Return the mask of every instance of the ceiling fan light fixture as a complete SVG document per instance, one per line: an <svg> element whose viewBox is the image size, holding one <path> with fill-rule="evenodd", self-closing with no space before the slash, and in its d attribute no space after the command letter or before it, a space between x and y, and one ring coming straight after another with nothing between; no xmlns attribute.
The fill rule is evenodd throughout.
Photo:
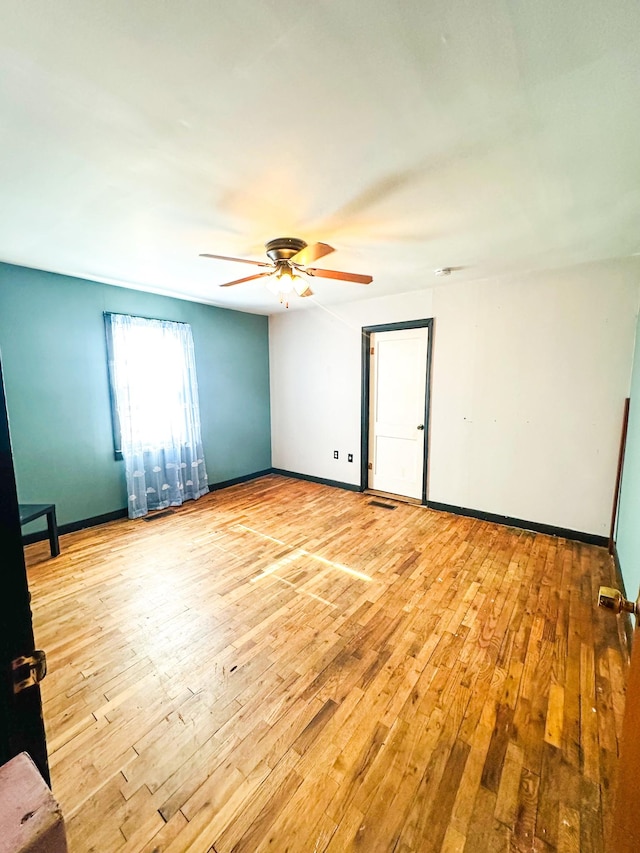
<svg viewBox="0 0 640 853"><path fill-rule="evenodd" d="M287 281L282 281L277 275L273 275L266 280L265 285L270 292L277 296L290 293L291 289L291 285L287 285Z"/></svg>
<svg viewBox="0 0 640 853"><path fill-rule="evenodd" d="M288 279L292 282L297 276L292 267L288 264L280 264L278 269L276 273L276 278L280 281Z"/></svg>
<svg viewBox="0 0 640 853"><path fill-rule="evenodd" d="M268 279L265 283L268 290L278 298L281 304L289 308L289 300L292 295L296 294L300 297L307 297L313 294L306 276L299 274L303 271L299 271L286 264L282 264Z"/></svg>
<svg viewBox="0 0 640 853"><path fill-rule="evenodd" d="M313 295L309 282L301 276L295 276L294 278L293 285L294 289L298 296L305 297Z"/></svg>
<svg viewBox="0 0 640 853"><path fill-rule="evenodd" d="M267 278L266 287L288 307L288 297L294 293L301 297L314 295L307 279L317 277L359 284L370 284L373 280L372 276L345 272L322 268L314 268L307 265L331 253L335 250L326 243L315 243L311 245L298 238L277 238L266 242L265 247L270 263L214 254L200 254L206 258L252 264L267 270L222 284L221 287L228 287L262 278Z"/></svg>

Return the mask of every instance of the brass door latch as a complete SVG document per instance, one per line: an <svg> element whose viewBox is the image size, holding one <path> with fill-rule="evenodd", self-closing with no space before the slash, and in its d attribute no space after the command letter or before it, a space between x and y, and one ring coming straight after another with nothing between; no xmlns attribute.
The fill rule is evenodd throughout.
<svg viewBox="0 0 640 853"><path fill-rule="evenodd" d="M47 664L45 651L40 650L35 650L30 656L21 656L13 660L11 665L12 669L13 685L14 694L19 694L22 690L40 683L46 675L47 671Z"/></svg>
<svg viewBox="0 0 640 853"><path fill-rule="evenodd" d="M598 606L607 609L611 610L616 614L623 612L628 612L637 616L640 612L640 608L637 602L633 602L625 598L619 590L615 588L605 587L600 587L598 595Z"/></svg>

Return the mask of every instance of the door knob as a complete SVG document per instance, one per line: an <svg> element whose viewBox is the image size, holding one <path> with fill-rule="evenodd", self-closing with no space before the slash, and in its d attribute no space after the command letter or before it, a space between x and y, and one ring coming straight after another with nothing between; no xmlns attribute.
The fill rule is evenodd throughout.
<svg viewBox="0 0 640 853"><path fill-rule="evenodd" d="M418 430L424 430L424 424L419 424L417 427Z"/></svg>
<svg viewBox="0 0 640 853"><path fill-rule="evenodd" d="M617 614L623 612L628 612L637 616L640 612L638 602L633 602L625 598L619 590L615 588L605 587L600 587L598 595L598 606L612 611Z"/></svg>

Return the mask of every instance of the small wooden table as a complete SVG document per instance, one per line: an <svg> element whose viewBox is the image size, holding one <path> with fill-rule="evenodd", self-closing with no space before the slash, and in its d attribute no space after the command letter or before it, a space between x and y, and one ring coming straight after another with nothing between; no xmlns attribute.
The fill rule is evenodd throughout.
<svg viewBox="0 0 640 853"><path fill-rule="evenodd" d="M55 504L19 504L20 524L24 525L46 514L51 556L56 558L60 553L56 515L55 508Z"/></svg>

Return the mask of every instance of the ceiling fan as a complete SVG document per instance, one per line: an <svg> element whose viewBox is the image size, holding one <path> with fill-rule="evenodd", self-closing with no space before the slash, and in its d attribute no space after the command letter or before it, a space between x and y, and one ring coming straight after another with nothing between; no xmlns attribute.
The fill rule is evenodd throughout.
<svg viewBox="0 0 640 853"><path fill-rule="evenodd" d="M312 296L313 292L306 276L327 278L368 285L373 280L371 276L309 267L308 264L335 251L332 247L325 243L315 243L309 246L304 240L297 238L277 238L265 243L266 253L271 262L257 261L212 254L201 254L200 257L243 263L265 268L264 271L219 285L225 288L264 277L273 277L267 285L288 308L288 296L292 291L303 297Z"/></svg>

